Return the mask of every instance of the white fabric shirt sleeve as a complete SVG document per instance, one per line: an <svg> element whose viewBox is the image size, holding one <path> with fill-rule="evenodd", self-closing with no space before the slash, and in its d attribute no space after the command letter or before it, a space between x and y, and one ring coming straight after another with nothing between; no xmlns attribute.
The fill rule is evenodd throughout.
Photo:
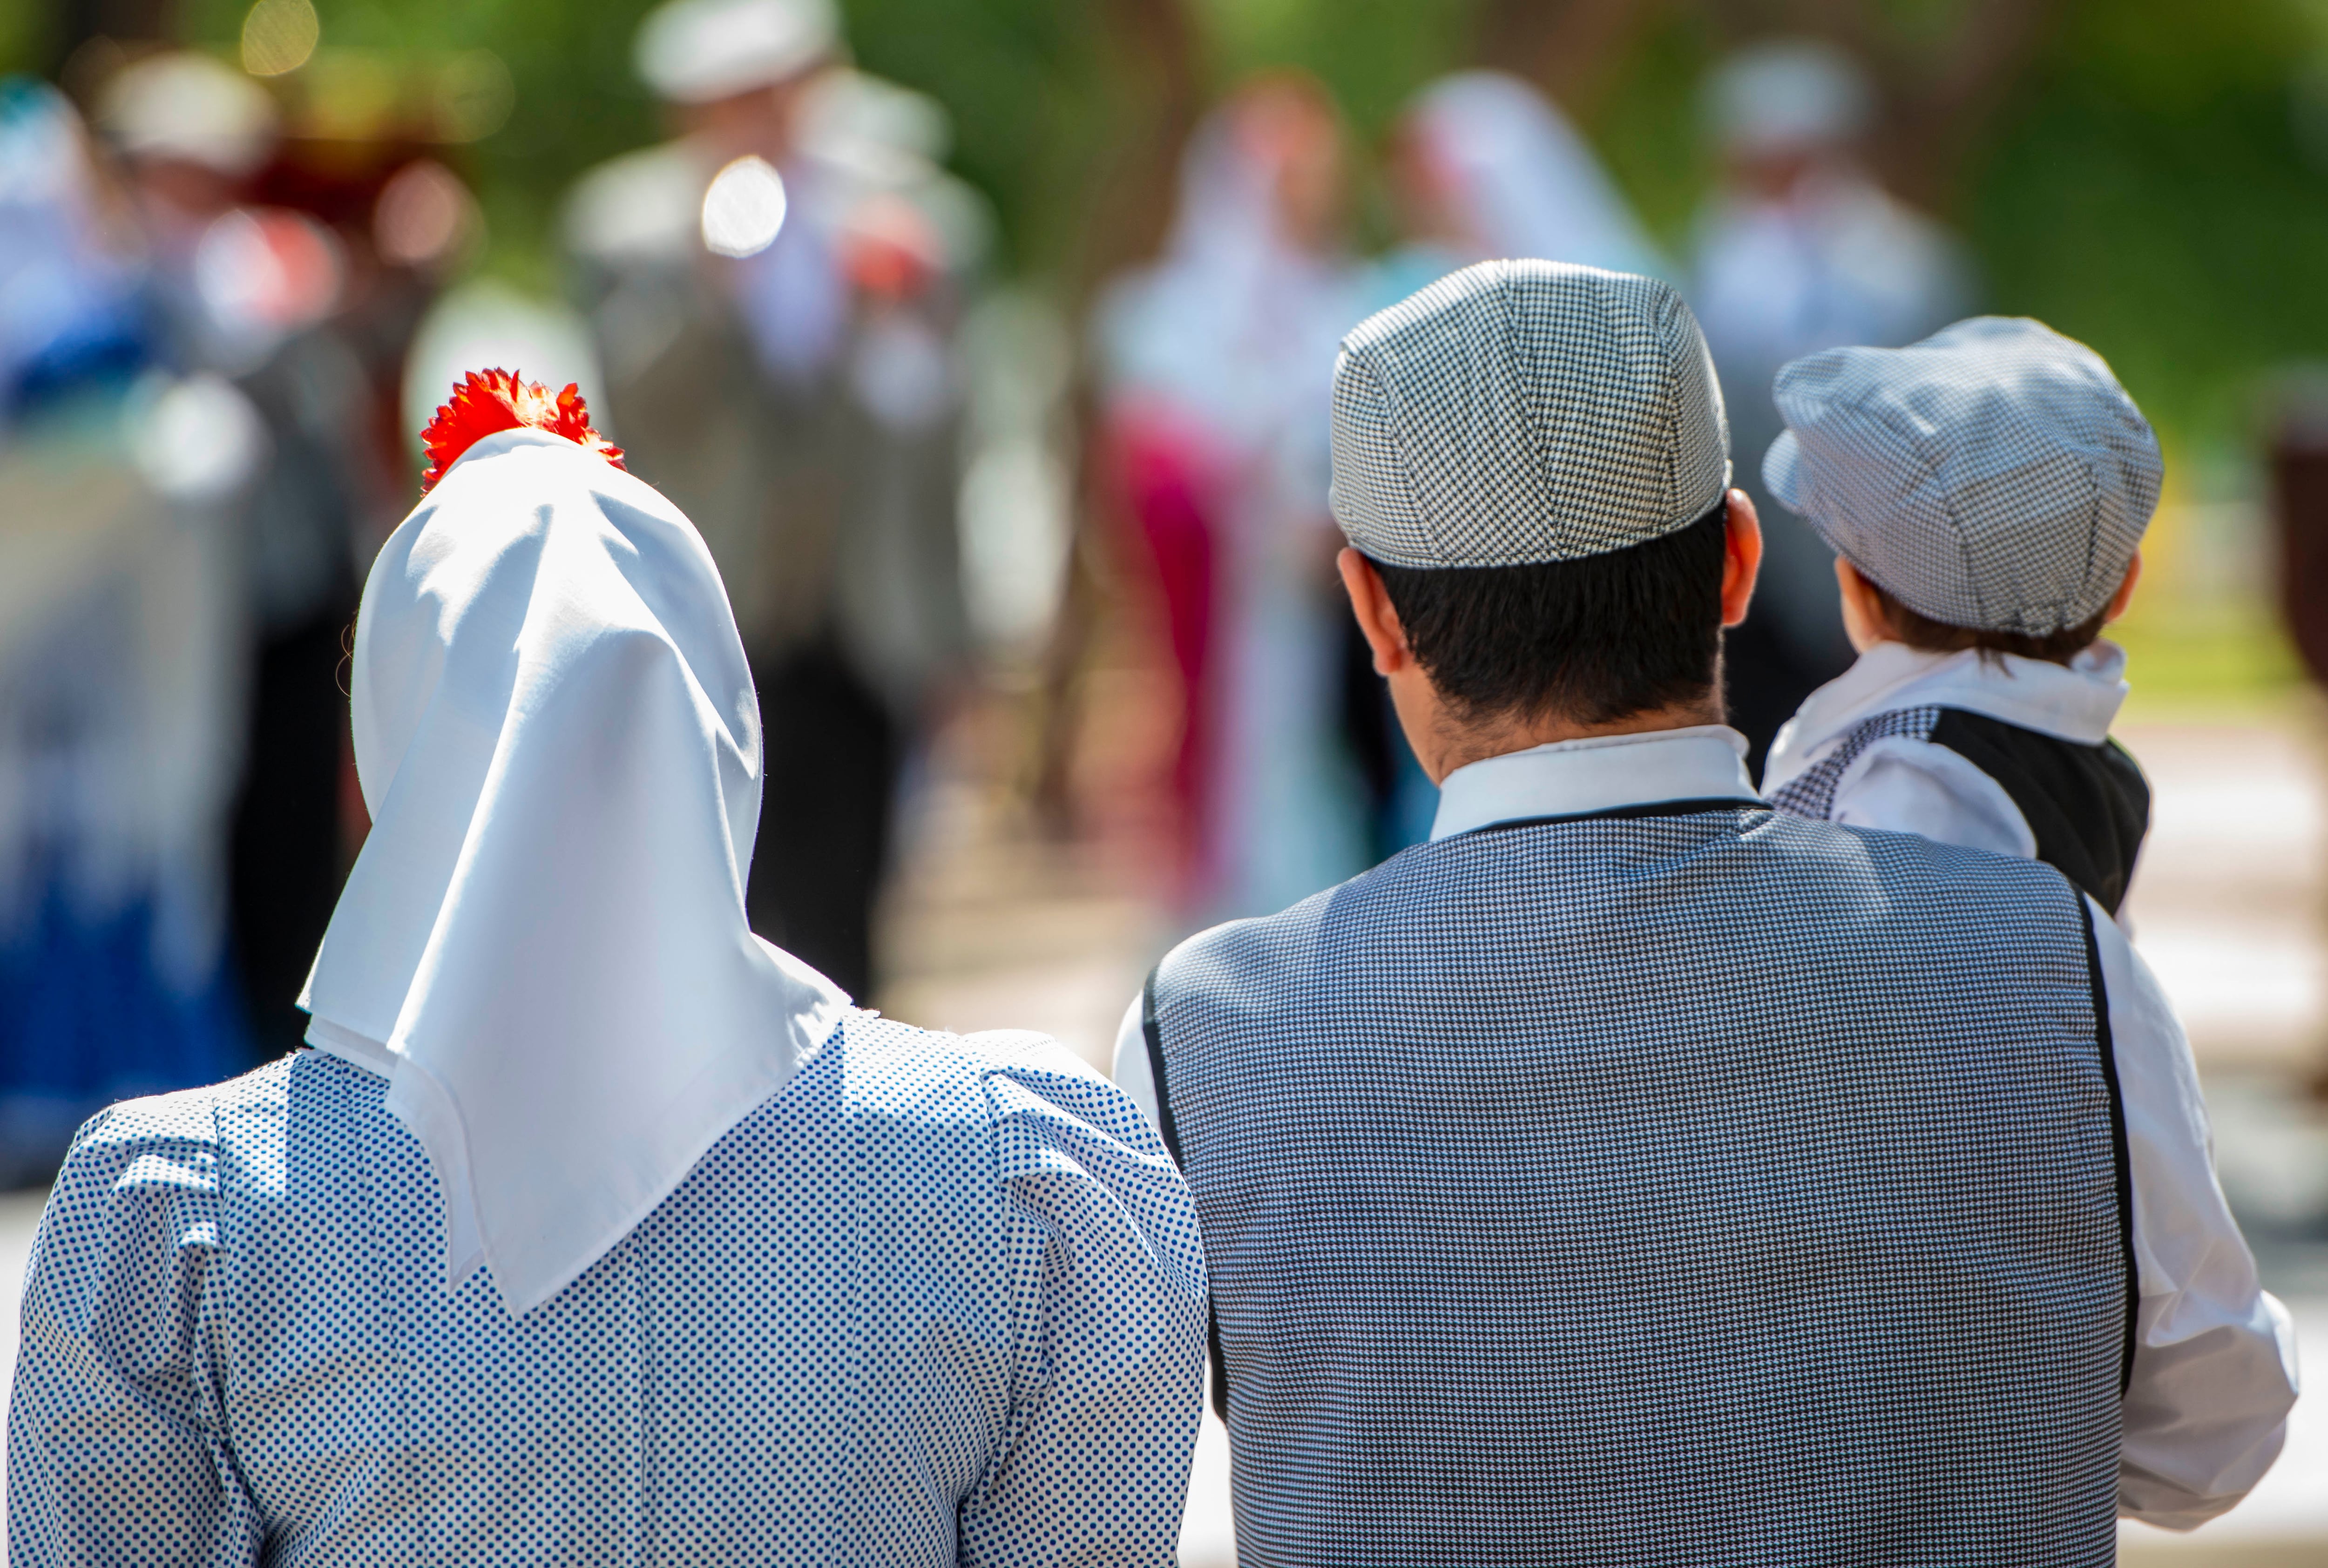
<svg viewBox="0 0 2328 1568"><path fill-rule="evenodd" d="M2267 1471L2280 1452L2298 1385L2294 1330L2285 1307L2260 1288L2255 1264L2216 1180L2205 1111L2188 1041L2162 990L2117 925L2089 898L2124 1108L2133 1199L2133 1234L2140 1291L2131 1378L2125 1400L2119 1490L2119 1515L2170 1530L2188 1530L2231 1508Z"/></svg>
<svg viewBox="0 0 2328 1568"><path fill-rule="evenodd" d="M1112 1068L1113 1082L1142 1110L1151 1123L1160 1127L1160 1115L1151 1066L1147 1053L1144 1026L1144 991L1134 994L1120 1025Z"/></svg>
<svg viewBox="0 0 2328 1568"><path fill-rule="evenodd" d="M1842 825L1916 834L1941 842L2026 859L2035 858L2037 844L2024 817L2000 784L1960 754L1931 742L1891 736L1868 746L1836 781L1830 816Z"/></svg>

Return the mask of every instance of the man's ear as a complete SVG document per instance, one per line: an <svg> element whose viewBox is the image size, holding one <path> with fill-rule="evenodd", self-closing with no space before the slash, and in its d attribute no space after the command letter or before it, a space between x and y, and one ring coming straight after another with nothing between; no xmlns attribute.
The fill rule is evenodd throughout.
<svg viewBox="0 0 2328 1568"><path fill-rule="evenodd" d="M1374 671L1386 678L1414 664L1414 657L1387 590L1372 562L1355 548L1344 547L1338 555L1338 567L1357 624L1372 653Z"/></svg>
<svg viewBox="0 0 2328 1568"><path fill-rule="evenodd" d="M1722 586L1722 624L1726 628L1741 625L1748 615L1762 558L1762 539L1755 505L1744 491L1733 488L1728 492L1726 500L1724 561Z"/></svg>

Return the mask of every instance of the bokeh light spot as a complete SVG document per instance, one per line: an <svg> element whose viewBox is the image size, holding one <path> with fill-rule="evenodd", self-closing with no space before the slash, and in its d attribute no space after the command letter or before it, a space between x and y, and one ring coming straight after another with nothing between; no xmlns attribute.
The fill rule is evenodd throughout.
<svg viewBox="0 0 2328 1568"><path fill-rule="evenodd" d="M468 50L451 57L439 72L433 93L436 135L440 140L457 143L479 140L499 130L511 116L516 102L515 84L507 64L490 50Z"/></svg>
<svg viewBox="0 0 2328 1568"><path fill-rule="evenodd" d="M482 216L467 187L445 165L428 158L410 163L388 182L376 204L373 219L374 242L383 258L396 265L416 268L441 268L455 262L482 230Z"/></svg>
<svg viewBox="0 0 2328 1568"><path fill-rule="evenodd" d="M254 76L278 76L297 69L311 58L320 39L320 23L311 0L258 0L246 17L241 34L241 58L245 70Z"/></svg>
<svg viewBox="0 0 2328 1568"><path fill-rule="evenodd" d="M728 258L745 258L765 249L774 241L784 222L788 199L781 174L765 160L749 155L728 164L713 180L705 195L700 213L703 244L713 253Z"/></svg>

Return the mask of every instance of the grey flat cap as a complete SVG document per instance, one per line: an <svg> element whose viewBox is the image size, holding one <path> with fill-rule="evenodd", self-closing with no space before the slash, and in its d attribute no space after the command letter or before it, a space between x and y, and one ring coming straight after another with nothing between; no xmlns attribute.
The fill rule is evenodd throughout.
<svg viewBox="0 0 2328 1568"><path fill-rule="evenodd" d="M1580 559L1649 541L1702 517L1723 496L1729 475L1727 428L1719 386L1696 319L1671 287L1653 278L1535 260L1506 260L1470 266L1368 319L1345 337L1334 380L1331 511L1347 536L1366 556L1390 565L1429 568L1521 565Z"/></svg>
<svg viewBox="0 0 2328 1568"><path fill-rule="evenodd" d="M1910 609L1950 625L2042 635L2077 625L2102 611L2120 583L2158 500L2164 465L2154 432L2099 355L2027 318L1976 317L1903 349L1836 348L1790 362L1775 378L1775 400L1788 427L1767 454L1763 475L1773 496L1805 516L1833 548Z"/></svg>

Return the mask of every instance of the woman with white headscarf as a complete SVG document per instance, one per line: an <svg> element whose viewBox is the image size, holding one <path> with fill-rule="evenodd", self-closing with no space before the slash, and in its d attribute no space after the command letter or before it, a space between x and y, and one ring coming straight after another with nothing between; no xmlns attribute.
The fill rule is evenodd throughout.
<svg viewBox="0 0 2328 1568"><path fill-rule="evenodd" d="M1338 537L1327 511L1331 377L1340 335L1360 319L1356 270L1338 242L1343 135L1330 99L1309 79L1278 74L1246 84L1199 125L1184 156L1178 202L1162 258L1112 286L1095 322L1111 470L1149 563L1180 681L1184 726L1173 778L1184 822L1184 912L1199 921L1272 912L1362 869L1368 861L1356 774L1335 728L1343 606L1330 559Z"/></svg>
<svg viewBox="0 0 2328 1568"><path fill-rule="evenodd" d="M366 585L352 663L357 767L375 823L318 956L305 998L315 1047L221 1086L116 1106L83 1129L45 1211L27 1285L8 1442L11 1557L18 1565L115 1563L1108 1562L1169 1563L1198 1413L1205 1281L1187 1193L1147 1122L1122 1095L1040 1038L934 1036L857 1009L828 981L750 934L743 903L763 765L754 693L719 578L694 528L656 492L620 471L577 405L498 374L471 380L433 433L440 483L384 546Z"/></svg>
<svg viewBox="0 0 2328 1568"><path fill-rule="evenodd" d="M1403 116L1394 144L1391 174L1405 241L1386 258L1371 291L1379 305L1388 305L1460 268L1485 259L1537 258L1661 277L1670 273L1668 265L1584 139L1540 91L1516 76L1483 69L1444 76L1415 96Z"/></svg>

